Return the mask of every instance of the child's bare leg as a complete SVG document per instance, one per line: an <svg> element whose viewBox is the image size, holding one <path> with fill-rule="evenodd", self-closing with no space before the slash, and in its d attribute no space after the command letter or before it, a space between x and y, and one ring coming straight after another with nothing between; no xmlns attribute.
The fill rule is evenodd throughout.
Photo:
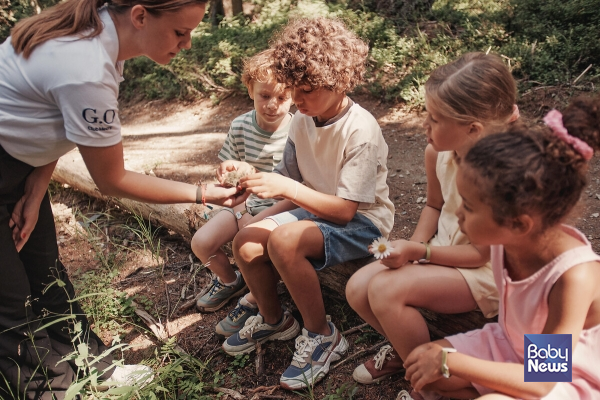
<svg viewBox="0 0 600 400"><path fill-rule="evenodd" d="M359 314L361 318L381 334L385 336L385 334L377 318L373 313L368 297L368 289L370 280L380 272L389 269L385 266L378 261L377 261L360 269L352 275L346 286L346 294L347 300L351 307Z"/></svg>
<svg viewBox="0 0 600 400"><path fill-rule="evenodd" d="M418 346L430 341L428 327L417 307L423 308L436 312L450 314L470 311L475 309L477 305L465 280L460 272L454 268L431 265L420 265L408 264L397 270L382 271L373 277L369 285L368 298L373 312L391 343L402 359L406 359L410 352Z"/></svg>
<svg viewBox="0 0 600 400"><path fill-rule="evenodd" d="M192 252L214 273L221 279L221 281L227 283L235 281L237 277L226 254L222 251L220 247L233 239L238 232L238 228L236 218L229 211L221 211L212 218L194 234L191 243ZM245 205L241 204L234 208L234 213L239 208L243 209Z"/></svg>
<svg viewBox="0 0 600 400"><path fill-rule="evenodd" d="M324 259L324 251L323 234L313 221L299 221L283 225L277 228L270 237L268 243L268 250L271 260L279 273L291 295L303 318L304 326L311 332L327 336L332 333L326 319L325 310L319 282L316 271L307 258Z"/></svg>
<svg viewBox="0 0 600 400"><path fill-rule="evenodd" d="M236 261L243 275L245 280L259 307L260 313L266 323L275 324L282 318L282 312L281 305L277 296L276 285L279 279L277 274L269 263L269 255L267 251L267 243L272 232L278 225L272 220L266 219L243 228L235 237L233 243L233 250Z"/></svg>

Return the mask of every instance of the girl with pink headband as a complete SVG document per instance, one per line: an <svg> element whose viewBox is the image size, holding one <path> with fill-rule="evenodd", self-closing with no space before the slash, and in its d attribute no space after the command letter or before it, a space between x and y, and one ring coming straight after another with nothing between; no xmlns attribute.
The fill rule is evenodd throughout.
<svg viewBox="0 0 600 400"><path fill-rule="evenodd" d="M461 229L476 245L490 245L493 273L500 295L500 310L497 323L488 324L482 329L453 336L417 347L405 360L406 376L417 391L433 391L440 395L456 398L508 399L519 398L552 400L576 399L585 400L600 399L600 358L597 353L600 346L600 261L585 236L575 228L563 223L578 201L587 181L588 162L600 145L600 99L580 98L573 101L562 114L554 109L544 119L546 126L513 126L506 132L484 138L474 145L460 162L456 185L463 200L457 214ZM545 340L553 350L561 349L562 360L537 355L539 348L547 349ZM564 334L568 338L562 343L549 343L558 337L551 334ZM403 400L412 398L408 393L401 393ZM531 367L542 362L547 368ZM565 359L567 345L572 348Z"/></svg>

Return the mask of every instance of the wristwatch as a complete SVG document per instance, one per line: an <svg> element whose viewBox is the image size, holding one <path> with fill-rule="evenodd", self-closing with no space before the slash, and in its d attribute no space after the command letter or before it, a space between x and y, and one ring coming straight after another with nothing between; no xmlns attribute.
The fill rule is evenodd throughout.
<svg viewBox="0 0 600 400"><path fill-rule="evenodd" d="M456 352L457 350L454 348L442 348L442 359L441 372L443 377L446 378L450 378L450 373L449 369L447 365L447 357L448 353Z"/></svg>
<svg viewBox="0 0 600 400"><path fill-rule="evenodd" d="M426 249L426 251L424 256L425 257L420 259L417 261L421 264L426 264L430 263L431 250L430 245L428 242L420 242L420 243L425 245Z"/></svg>
<svg viewBox="0 0 600 400"><path fill-rule="evenodd" d="M237 211L235 214L236 219L239 220L241 219L244 214L248 213L248 211L247 210L243 210L241 211Z"/></svg>

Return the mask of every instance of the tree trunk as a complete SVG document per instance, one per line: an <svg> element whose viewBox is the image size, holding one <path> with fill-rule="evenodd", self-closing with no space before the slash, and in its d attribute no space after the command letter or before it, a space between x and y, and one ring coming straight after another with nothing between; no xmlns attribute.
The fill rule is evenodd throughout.
<svg viewBox="0 0 600 400"><path fill-rule="evenodd" d="M239 14L243 12L242 4L242 0L222 0L222 3L225 17L230 18Z"/></svg>

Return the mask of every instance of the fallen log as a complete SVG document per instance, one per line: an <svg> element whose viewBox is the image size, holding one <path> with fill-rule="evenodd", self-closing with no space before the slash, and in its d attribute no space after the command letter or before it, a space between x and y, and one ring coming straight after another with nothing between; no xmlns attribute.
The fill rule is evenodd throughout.
<svg viewBox="0 0 600 400"><path fill-rule="evenodd" d="M193 204L150 204L122 198L106 196L101 193L93 181L78 151L73 151L60 158L53 174L52 179L59 183L66 184L88 195L117 205L133 213L139 214L156 225L160 225L177 233L189 240L195 231L207 221L208 214L214 211L205 206Z"/></svg>
<svg viewBox="0 0 600 400"><path fill-rule="evenodd" d="M78 151L73 151L60 158L53 175L53 179L58 182L69 185L93 197L117 204L127 210L141 215L153 223L174 231L189 240L195 231L203 225L208 219L209 213L213 213L219 208L215 205L213 210L202 205L190 204L175 204L171 205L157 204L150 204L102 195L91 178ZM481 313L476 311L461 314L449 315L438 314L425 310L421 310L428 323L432 339L436 339L452 334L478 328L491 321L483 317ZM375 259L371 257L337 265L319 272L319 278L322 286L336 293L338 297L345 298L345 286L352 273Z"/></svg>

